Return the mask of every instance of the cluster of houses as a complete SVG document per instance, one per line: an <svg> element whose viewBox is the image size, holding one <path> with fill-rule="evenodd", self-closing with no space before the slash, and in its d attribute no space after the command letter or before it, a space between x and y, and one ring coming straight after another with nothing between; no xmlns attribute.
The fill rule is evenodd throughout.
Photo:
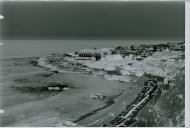
<svg viewBox="0 0 190 128"><path fill-rule="evenodd" d="M75 56L76 54L78 58L79 57L78 59L85 59L83 60L95 58L96 61L101 60L102 57L107 55L108 54L120 54L124 57L129 55L132 54L136 56L141 56L145 58L146 57L150 55L152 55L153 48L152 50L152 48L142 49L145 48L140 46L140 47L131 46L130 48L126 47L123 47L119 46L114 49L110 49L109 51L87 51L75 52Z"/></svg>
<svg viewBox="0 0 190 128"><path fill-rule="evenodd" d="M120 54L124 57L129 55L131 54L137 57L136 59L139 60L143 60L141 59L145 58L149 56L152 56L153 53L157 51L160 51L168 49L169 50L180 51L184 51L185 49L185 42L177 43L171 43L169 42L165 44L146 45L142 45L138 46L131 45L130 47L125 47L119 46L114 49L111 50L111 54Z"/></svg>
<svg viewBox="0 0 190 128"><path fill-rule="evenodd" d="M167 49L171 50L180 51L185 51L185 42L180 42L182 43L168 43L166 44L170 47Z"/></svg>
<svg viewBox="0 0 190 128"><path fill-rule="evenodd" d="M135 56L140 56L144 58L153 54L154 50L153 48L148 48L145 46L133 46L133 45L130 47L123 47L119 46L112 50L111 53L112 54L120 54L124 57L129 55L131 54Z"/></svg>
<svg viewBox="0 0 190 128"><path fill-rule="evenodd" d="M163 44L145 45L145 44L137 46L132 45L129 47L127 47L119 46L113 49L110 49L106 51L94 49L87 49L82 51L76 52L75 51L74 56L68 54L64 54L63 53L62 58L69 57L75 57L75 59L80 60L88 60L95 59L97 61L102 60L100 59L108 54L119 54L123 56L123 57L131 55L135 56L137 61L139 61L149 56L152 56L153 53L157 51L160 51L168 49L169 50L184 51L185 49L185 42L177 43L173 43L167 42L169 43Z"/></svg>

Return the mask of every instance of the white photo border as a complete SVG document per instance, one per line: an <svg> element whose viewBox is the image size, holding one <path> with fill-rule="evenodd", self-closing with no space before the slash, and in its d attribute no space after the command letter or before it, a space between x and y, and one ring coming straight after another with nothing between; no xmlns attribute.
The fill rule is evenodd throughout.
<svg viewBox="0 0 190 128"><path fill-rule="evenodd" d="M172 2L177 1L184 1L185 3L185 126L186 128L190 128L190 84L189 86L190 80L190 0L0 0L0 2L7 1L42 1L47 2L56 1L74 1L72 2L78 1L82 1L97 2L104 1L102 2L109 1L113 2L116 1L127 1L125 2L131 1L135 1L140 2L140 1L144 2L155 1L168 1ZM0 20L3 20L3 17L0 13Z"/></svg>

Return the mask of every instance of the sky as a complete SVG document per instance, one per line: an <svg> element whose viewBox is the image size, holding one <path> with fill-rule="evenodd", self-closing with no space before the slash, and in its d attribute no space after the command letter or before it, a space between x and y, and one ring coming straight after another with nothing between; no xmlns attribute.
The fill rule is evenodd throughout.
<svg viewBox="0 0 190 128"><path fill-rule="evenodd" d="M77 1L69 2L68 1L62 2L33 2L35 1L25 2L27 1L19 2L10 1L2 3L0 8L0 12L4 17L4 19L0 21L1 23L1 37L4 39L136 39L141 38L145 39L152 38L160 39L165 38L185 38L185 2L120 2L122 1L114 2L84 2Z"/></svg>

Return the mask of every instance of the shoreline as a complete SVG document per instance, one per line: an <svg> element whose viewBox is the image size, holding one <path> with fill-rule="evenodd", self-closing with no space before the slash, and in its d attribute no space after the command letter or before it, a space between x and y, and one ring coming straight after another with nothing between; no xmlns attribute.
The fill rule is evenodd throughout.
<svg viewBox="0 0 190 128"><path fill-rule="evenodd" d="M33 102L34 105L31 105L31 106L34 106L36 103L34 102L46 102L47 99L52 99L54 97L60 97L60 101L62 99L62 96L61 95L63 95L64 97L63 98L67 95L67 91L66 94L59 93L53 96L53 95L50 95L50 97L47 95L49 97L43 96L43 93L42 94L30 94L31 93L19 92L10 86L16 86L18 83L20 87L29 86L30 87L30 84L35 85L36 82L38 83L38 86L41 87L42 86L40 81L47 80L47 77L43 77L46 76L46 74L53 74L54 75L48 76L48 79L52 79L52 77L59 77L55 79L60 79L59 76L64 78L65 80L60 80L58 81L59 84L59 81L68 81L73 86L73 82L70 81L73 81L74 79L79 79L79 81L81 81L80 78L78 76L81 76L79 74L66 73L65 75L64 73L51 73L52 71L50 71L41 67L33 66L33 64L29 63L25 57L26 63L28 65L24 66L25 65L25 62L21 62L21 61L18 62L17 61L18 65L15 66L14 63L11 62L17 62L13 59L13 61L10 61L9 59L7 63L10 63L12 65L9 66L4 64L4 63L3 66L6 66L8 68L2 67L3 68L3 72L2 72L4 77L3 78L5 81L1 81L1 84L6 84L4 82L11 81L20 78L19 76L22 74L23 74L21 70L21 74L17 72L17 74L13 75L14 72L11 73L12 75L10 75L10 73L8 75L6 70L13 69L20 69L21 66L23 68L23 66L28 68L28 66L30 66L30 70L33 70L36 69L36 70L42 69L41 72L40 71L35 73L35 74L31 74L32 72L28 72L28 74L22 76L22 78L24 83L20 83L13 81L14 82L14 84L11 84L12 82L9 84L9 82L7 84L9 84L8 86L7 85L3 87L1 87L2 90L4 90L5 93L7 91L7 86L9 91L10 90L13 93L12 91L16 92L16 94L15 93L13 98L17 99L18 101L14 103L12 103L12 100L9 98L9 100L8 101L11 103L10 106L5 98L5 95L3 93L1 95L3 99L3 105L4 107L2 109L5 109L5 112L6 112L4 115L1 119L4 119L2 120L2 126L11 126L11 125L6 125L4 123L6 123L5 120L7 120L7 118L5 118L7 116L9 117L9 113L11 114L10 116L10 118L13 118L14 114L11 114L14 109L16 110L19 112L17 106L23 105L24 109L23 111L25 111L25 109L28 111L27 113L30 113L31 110L27 110L28 108L24 107L25 106L25 104L29 104ZM120 83L118 87L116 87L117 85L116 85L117 82L107 82L101 78L102 80L99 80L100 82L97 82L103 84L102 86L105 86L104 83L107 83L107 85L105 85L110 87L110 89L108 89L108 91L105 90L104 88L103 90L105 90L106 92L105 95L107 95L109 98L112 95L113 92L113 95L117 94L117 92L119 92L116 88L120 89L123 89L121 87L124 85L120 86ZM79 84L76 80L75 84L74 86L78 87L69 91L68 94L70 93L74 93L73 91L76 90L78 88L82 91L82 90L80 89L82 84L82 88L87 87L87 83L82 82L81 85L79 87L75 85L78 83ZM96 79L99 79L99 77L86 74L82 75L82 79L85 79L85 77L89 77L90 79L92 79L92 82L98 81ZM99 102L100 102L86 97L88 94L86 94L84 93L86 96L81 97L83 99L85 98L86 99L87 100L87 103L90 101L90 104L94 104L94 103ZM96 108L98 108L98 106L97 105L100 105L101 106L104 105L104 100L102 101L100 100L101 104L99 103L97 105L93 105L94 107L90 108L92 111ZM18 94L23 96L24 95L25 96L25 99L28 99L27 97L30 96L32 99L29 99L27 102L25 100L22 100L22 97L17 96ZM90 112L91 110L88 110L85 106L83 111L87 111L83 113L76 114L76 117L78 118L77 116L83 114L87 112ZM58 103L56 106L61 108L61 106L64 108L66 107L63 105L60 106ZM101 88L94 92L95 94L98 93L98 90L100 91ZM15 126L22 126L21 124L15 124ZM63 127L65 125L63 120L59 122L62 122L63 123ZM75 104L75 103L72 102L66 102L69 103L69 104L72 103ZM74 75L74 78L70 77ZM4 104L5 101L7 105ZM85 102L81 104L86 104ZM38 111L38 109L36 108L36 111ZM68 119L68 121L73 119ZM89 93L93 91L89 91ZM6 73L7 75L3 74ZM39 82L36 81L40 80ZM112 89L114 87L115 89ZM68 98L68 100L71 98ZM5 109L5 106L6 106L6 109ZM20 113L20 114L23 114L23 113ZM18 117L18 119L21 117ZM26 119L23 119L23 120L26 120ZM19 63L21 63L21 65ZM24 63L24 65L22 63ZM39 79L39 77L41 78ZM66 77L65 79L64 77ZM42 79L42 80L40 80L40 79ZM89 80L90 82L91 80ZM90 88L89 86L88 88ZM8 91L7 93L9 93ZM77 93L77 95L79 94ZM103 95L104 93L102 93ZM75 97L73 97L74 99ZM20 99L19 101L18 99ZM82 100L81 102L83 102ZM11 67L14 66L14 67ZM48 80L51 81L51 80ZM105 81L105 82L102 81ZM16 85L13 85L16 84ZM12 96L10 95L12 97L13 95ZM41 110L44 111L44 110Z"/></svg>
<svg viewBox="0 0 190 128"><path fill-rule="evenodd" d="M171 69L170 63L173 63L179 69L184 67L184 42L180 43L173 44L167 43L168 44L147 45L141 45L138 47L133 46L133 48L119 46L115 48L91 49L85 49L80 51L76 51L71 53L59 54L52 54L48 56L40 57L37 62L39 66L43 67L55 72L66 73L66 72L73 73L83 73L95 75L100 74L104 75L104 79L111 80L124 81L125 76L141 76L145 74L151 74L157 76L168 77L172 77L171 80L175 75ZM153 70L149 69L153 68ZM158 70L155 72L153 71Z"/></svg>
<svg viewBox="0 0 190 128"><path fill-rule="evenodd" d="M42 59L41 61L41 57L40 57L37 62L33 63L29 62L34 66L35 64L38 67L46 69L48 71L53 72L54 75L48 76L48 79L50 76L50 78L54 76L56 74L71 74L71 75L76 73L77 74L85 74L91 76L99 77L104 80L113 81L115 81L123 83L128 83L133 82L133 80L128 76L124 76L118 75L118 73L111 69L112 70L105 70L101 68L98 68L98 71L94 70L96 68L92 67L88 67L93 65L89 65L86 67L82 65L87 65L84 63L81 65L78 65L84 67L85 71L89 71L85 73L83 72L70 72L62 70L59 70L61 69L55 66L54 68L51 64L49 65L45 63L42 62L48 61L46 59L45 61ZM86 114L80 115L82 116L77 118L79 118L77 122L82 120L86 118L87 117L92 116L92 119L95 117L93 116L97 111L100 111L110 106L105 105L101 107L91 111ZM137 78L142 76L132 76L136 79L139 79ZM93 68L93 70L85 70L89 68ZM105 73L109 75L106 76L108 77L105 77ZM67 58L66 61L67 62L69 62ZM123 80L127 78L124 82ZM93 61L97 63L99 62ZM135 80L134 83L136 83L136 81ZM73 64L73 63L74 62L70 63ZM142 75L143 77L145 76L143 75ZM130 78L129 81L128 78L129 78ZM105 103L107 102L105 101L104 101ZM88 125L90 123L89 121ZM121 69L120 71L122 71ZM109 74L107 73L111 73ZM85 122L84 120L83 122ZM95 125L94 123L93 125ZM40 65L39 63L40 62ZM41 66L43 67L40 67ZM72 66L71 67L72 69ZM119 77L120 76L122 77ZM95 113L94 112L95 110ZM81 118L83 119L80 119Z"/></svg>
<svg viewBox="0 0 190 128"><path fill-rule="evenodd" d="M73 54L75 53L71 53L67 55L66 54L65 59L62 59L63 61L66 60L66 63L70 61L73 63L73 62L78 64L79 61L79 65L80 64L87 66L87 68L91 68L92 69L90 70L95 70L91 67L92 66L87 63L83 63L82 60L80 61L75 60L75 59L67 59L67 56L71 58L74 57L74 58L77 57ZM43 58L42 60L40 59L39 58L39 63L38 64L42 66L44 66L50 68L52 67L52 65L50 66L46 64L45 65L41 62L40 61L43 61ZM106 70L108 71L105 70L103 71L107 71L105 72L101 74L104 74L104 77L102 78L109 80L114 80L117 78L112 79L114 78L109 79L109 78L110 77L106 78L105 77L105 73L107 74L106 72L109 71L113 71L113 69L109 70ZM171 77L168 79L174 79L178 73L176 71L175 75L172 76L164 76L168 78L169 77ZM62 72L62 70L59 70L59 68L57 69L58 68L54 68L57 66L53 66L55 67L51 69L56 70L59 72ZM125 84L125 81L121 80L121 81L119 79L115 81L117 81L124 82ZM161 74L160 76L158 75L159 76L154 75L157 77L161 77ZM110 49L106 51L106 52L110 51ZM48 58L46 58L46 61L48 61ZM90 50L87 49L88 53ZM184 66L180 67L180 68L184 68L182 67ZM97 74L91 73L95 75ZM155 74L151 74L149 75L153 75ZM164 79L162 82L164 83ZM101 67L100 70L102 70ZM110 53L105 53L108 54ZM164 78L163 75L162 77ZM86 61L85 59L84 61ZM95 61L94 63L96 63ZM93 72L95 71L91 71ZM101 53L101 50L100 51ZM120 71L121 73L121 70ZM144 76L144 73L143 74Z"/></svg>

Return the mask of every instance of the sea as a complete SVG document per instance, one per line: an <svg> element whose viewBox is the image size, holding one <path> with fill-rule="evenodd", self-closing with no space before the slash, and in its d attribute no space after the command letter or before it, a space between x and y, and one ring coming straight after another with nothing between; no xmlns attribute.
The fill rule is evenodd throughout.
<svg viewBox="0 0 190 128"><path fill-rule="evenodd" d="M0 45L0 57L1 59L6 58L11 58L30 57L34 57L45 56L54 53L61 53L72 52L84 49L91 48L113 48L119 46L127 46L145 44L157 44L171 42L181 42L184 40L6 40L1 43L4 43Z"/></svg>

